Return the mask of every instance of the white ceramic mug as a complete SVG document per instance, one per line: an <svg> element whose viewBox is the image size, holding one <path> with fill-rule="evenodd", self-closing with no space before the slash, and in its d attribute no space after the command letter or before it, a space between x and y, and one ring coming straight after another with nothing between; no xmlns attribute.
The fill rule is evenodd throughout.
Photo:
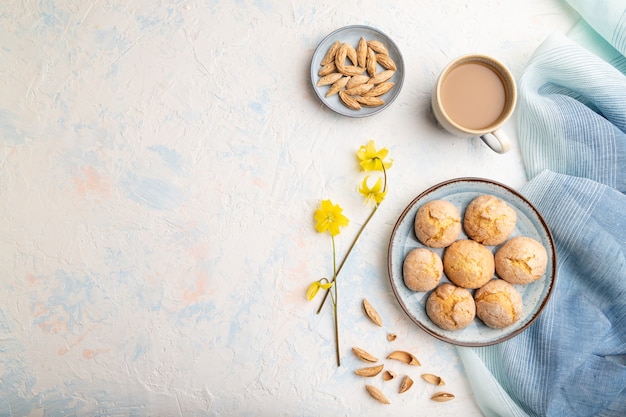
<svg viewBox="0 0 626 417"><path fill-rule="evenodd" d="M500 153L506 153L511 147L511 141L501 127L507 121L514 111L517 100L517 90L514 77L504 64L489 56L473 54L459 57L447 65L441 73L438 79L432 95L432 109L437 120L442 127L455 136L468 138L479 137L494 151Z"/></svg>

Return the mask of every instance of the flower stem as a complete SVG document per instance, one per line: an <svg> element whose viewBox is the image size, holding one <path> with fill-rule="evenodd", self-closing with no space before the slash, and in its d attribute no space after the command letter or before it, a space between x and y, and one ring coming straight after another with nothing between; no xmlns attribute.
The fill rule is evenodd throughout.
<svg viewBox="0 0 626 417"><path fill-rule="evenodd" d="M381 163L384 178L384 182L383 191L381 192L385 193L387 189L387 173L383 163L382 164L382 160Z"/></svg>
<svg viewBox="0 0 626 417"><path fill-rule="evenodd" d="M337 311L337 306L338 305L334 304L334 313L335 335L335 350L336 355L337 367L341 366L340 352L339 343L338 320ZM335 287L335 291L336 293L336 289Z"/></svg>
<svg viewBox="0 0 626 417"><path fill-rule="evenodd" d="M335 349L337 364L339 368L341 364L340 355L339 341L338 322L338 312L337 308L338 300L337 285L333 285L331 288L334 292L334 297L332 297L334 317L335 343ZM337 275L336 254L336 249L334 236L331 236L333 252L333 283L335 280Z"/></svg>
<svg viewBox="0 0 626 417"><path fill-rule="evenodd" d="M374 206L372 211L366 220L361 227L338 268L335 273L331 282L334 283L338 275L356 244L360 236L376 212L378 208L378 204ZM325 303L329 293L334 286L336 292L336 285L333 285L331 288L327 289L322 301L317 311L317 315L320 313ZM334 247L334 237L333 239L333 249ZM332 261L335 262L335 260Z"/></svg>

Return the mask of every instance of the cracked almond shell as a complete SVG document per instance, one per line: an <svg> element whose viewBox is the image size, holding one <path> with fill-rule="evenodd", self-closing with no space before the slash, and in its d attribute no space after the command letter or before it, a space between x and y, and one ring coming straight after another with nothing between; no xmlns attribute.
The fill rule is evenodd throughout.
<svg viewBox="0 0 626 417"><path fill-rule="evenodd" d="M389 400L386 397L379 389L375 387L370 385L365 385L366 389L370 395L371 397L384 404L390 404Z"/></svg>
<svg viewBox="0 0 626 417"><path fill-rule="evenodd" d="M377 358L366 351L362 349L357 347L353 347L352 349L355 355L360 359L367 362L371 362L373 363L378 362L378 358Z"/></svg>
<svg viewBox="0 0 626 417"><path fill-rule="evenodd" d="M422 374L421 377L427 382L434 385L440 386L445 385L445 384L444 380L440 377L436 375L432 374Z"/></svg>
<svg viewBox="0 0 626 417"><path fill-rule="evenodd" d="M455 398L453 394L445 392L439 392L434 394L431 398L431 400L439 402L444 402L449 401Z"/></svg>
<svg viewBox="0 0 626 417"><path fill-rule="evenodd" d="M382 319L380 315L379 314L369 302L367 299L363 299L363 308L366 314L374 324L379 325L377 326L382 327Z"/></svg>
<svg viewBox="0 0 626 417"><path fill-rule="evenodd" d="M408 352L404 351L394 351L388 355L386 359L391 359L398 360L405 363L409 365L417 366L421 366L421 364L417 358L412 354Z"/></svg>
<svg viewBox="0 0 626 417"><path fill-rule="evenodd" d="M392 371L386 370L383 374L383 380L388 381L394 379L397 375L396 373Z"/></svg>
<svg viewBox="0 0 626 417"><path fill-rule="evenodd" d="M365 377L372 377L378 375L383 369L384 365L382 363L381 365L369 367L361 368L354 371L357 375Z"/></svg>
<svg viewBox="0 0 626 417"><path fill-rule="evenodd" d="M408 375L403 377L401 384L399 388L399 393L403 393L407 391L411 388L413 384L413 381Z"/></svg>

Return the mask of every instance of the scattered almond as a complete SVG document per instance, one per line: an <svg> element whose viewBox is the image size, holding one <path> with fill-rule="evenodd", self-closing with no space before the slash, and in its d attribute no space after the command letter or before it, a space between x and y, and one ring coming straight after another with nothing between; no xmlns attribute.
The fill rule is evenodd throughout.
<svg viewBox="0 0 626 417"><path fill-rule="evenodd" d="M405 375L400 385L399 389L399 393L403 393L407 391L411 388L413 384L413 380L407 375Z"/></svg>
<svg viewBox="0 0 626 417"><path fill-rule="evenodd" d="M383 364L375 366L362 368L355 370L355 374L365 377L372 377L378 375L383 369L384 365Z"/></svg>
<svg viewBox="0 0 626 417"><path fill-rule="evenodd" d="M363 299L363 307L366 314L374 324L379 325L377 326L382 327L382 319L380 315L379 314L369 302L367 299Z"/></svg>
<svg viewBox="0 0 626 417"><path fill-rule="evenodd" d="M452 394L444 392L438 392L431 397L431 400L439 402L444 402L449 401L455 398L456 397Z"/></svg>
<svg viewBox="0 0 626 417"><path fill-rule="evenodd" d="M371 397L384 404L390 404L389 400L386 397L379 389L375 387L370 385L365 385L366 389L370 395Z"/></svg>
<svg viewBox="0 0 626 417"><path fill-rule="evenodd" d="M355 355L360 359L367 362L371 362L373 363L378 362L378 359L369 353L362 349L357 347L353 347L352 349Z"/></svg>
<svg viewBox="0 0 626 417"><path fill-rule="evenodd" d="M387 335L387 340L391 342L396 340L397 336L396 334L391 333Z"/></svg>
<svg viewBox="0 0 626 417"><path fill-rule="evenodd" d="M422 374L421 377L427 382L431 384L440 386L445 385L445 384L444 380L440 377L436 375L432 374Z"/></svg>
<svg viewBox="0 0 626 417"><path fill-rule="evenodd" d="M417 358L412 354L408 352L404 351L394 351L387 356L387 359L391 359L398 360L405 363L409 365L417 366L421 366L421 364Z"/></svg>

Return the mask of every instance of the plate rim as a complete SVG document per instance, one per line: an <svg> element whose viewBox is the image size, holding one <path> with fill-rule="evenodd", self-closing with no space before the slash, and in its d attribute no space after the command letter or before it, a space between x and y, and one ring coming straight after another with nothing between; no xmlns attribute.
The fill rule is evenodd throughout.
<svg viewBox="0 0 626 417"><path fill-rule="evenodd" d="M389 281L396 299L404 313L421 329L435 338L453 345L468 347L484 347L501 343L518 335L529 328L536 319L540 316L552 295L557 280L557 261L555 244L553 236L545 220L534 204L519 192L511 187L498 181L480 177L457 177L440 182L419 193L403 210L395 223L390 236L387 254L387 268ZM525 325L493 340L482 342L462 341L453 339L437 333L428 328L409 312L397 289L393 279L392 262L392 256L394 245L394 239L402 222L418 201L434 191L446 186L462 182L474 182L492 185L499 187L512 194L526 203L536 216L548 238L550 245L549 251L552 257L551 273L548 282L548 289L544 298L540 303L537 310Z"/></svg>
<svg viewBox="0 0 626 417"><path fill-rule="evenodd" d="M311 56L310 65L310 83L312 88L319 100L325 107L334 112L343 116L355 118L362 118L372 116L381 112L391 105L397 98L400 94L404 82L405 74L405 65L403 56L398 46L393 39L381 30L373 26L362 24L352 24L335 29L329 33L318 43ZM359 29L366 29L377 33L392 45L398 54L402 70L398 82L394 87L397 91L390 100L386 102L380 107L369 112L353 113L349 111L350 109L343 110L332 108L326 101L324 95L319 92L314 80L317 75L317 70L315 70L315 64L314 60L321 46L329 39L334 37L339 33L351 30L356 30ZM359 112L354 110L352 112Z"/></svg>

